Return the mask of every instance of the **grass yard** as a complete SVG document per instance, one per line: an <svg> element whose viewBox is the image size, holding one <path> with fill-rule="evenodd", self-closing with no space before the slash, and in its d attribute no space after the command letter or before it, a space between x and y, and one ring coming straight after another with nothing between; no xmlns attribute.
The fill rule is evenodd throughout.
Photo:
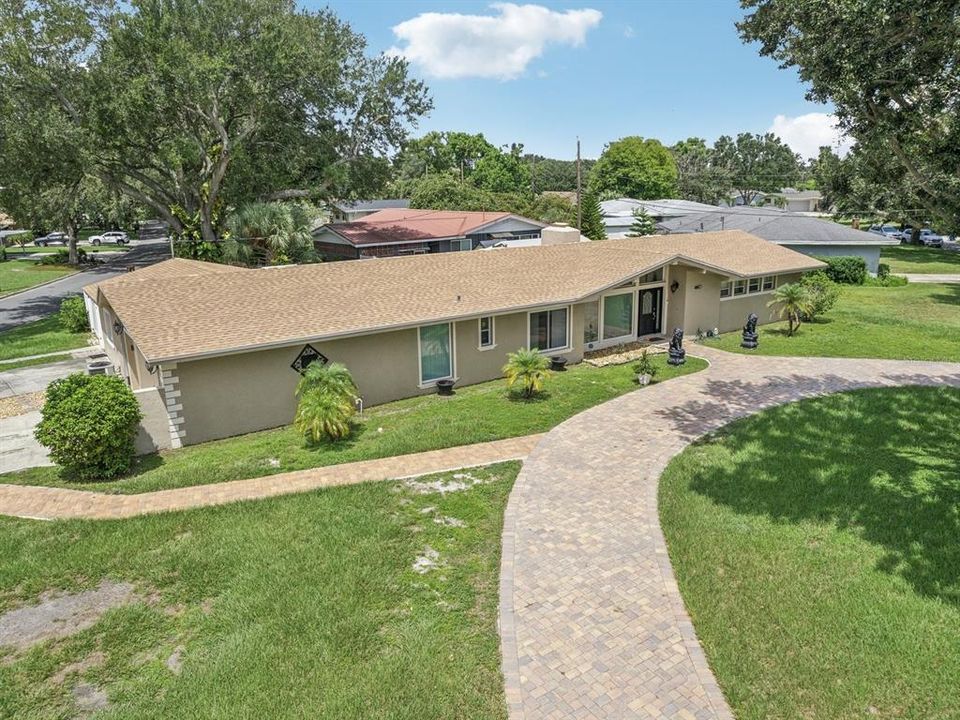
<svg viewBox="0 0 960 720"><path fill-rule="evenodd" d="M439 493L416 481L372 483L248 503L113 522L77 521L48 523L0 518L0 612L36 601L49 590L90 590L104 581L130 583L137 589L132 601L107 611L91 628L15 651L0 651L0 718L85 718L85 698L99 692L111 719L298 718L423 720L506 718L496 623L502 514L519 465L511 463L466 471L468 489ZM430 479L449 482L452 473Z"/></svg>
<svg viewBox="0 0 960 720"><path fill-rule="evenodd" d="M78 272L76 268L61 266L45 266L31 260L10 260L0 263L0 297L66 276Z"/></svg>
<svg viewBox="0 0 960 720"><path fill-rule="evenodd" d="M0 360L19 358L34 355L64 351L85 347L88 343L89 333L70 333L61 326L57 316L53 315L49 317L0 333ZM7 366L0 366L0 371L13 368Z"/></svg>
<svg viewBox="0 0 960 720"><path fill-rule="evenodd" d="M56 467L36 468L0 475L0 482L85 488L115 493L133 493L248 478L295 470L424 451L543 432L583 410L638 388L630 364L600 368L581 364L555 374L547 381L546 393L538 399L526 401L509 397L503 379L459 389L454 397L444 398L432 395L403 400L368 409L349 440L310 446L289 427L221 440L141 458L130 475L110 482L91 483L73 482ZM688 356L687 363L679 369L666 365L666 355L653 356L659 370L657 382L706 368L705 361Z"/></svg>
<svg viewBox="0 0 960 720"><path fill-rule="evenodd" d="M0 373L25 367L43 365L68 360L72 357L70 353L63 353L50 356L29 359L17 360L6 362L0 362Z"/></svg>
<svg viewBox="0 0 960 720"><path fill-rule="evenodd" d="M900 245L881 248L881 261L890 265L892 273L941 274L960 274L960 252L913 245Z"/></svg>
<svg viewBox="0 0 960 720"><path fill-rule="evenodd" d="M705 341L723 350L764 355L788 356L864 357L893 359L960 361L960 285L913 284L901 287L844 287L841 297L835 308L816 322L803 324L794 337L788 337L785 322L760 326L760 346L755 350L747 351L740 348L741 335L739 331L722 335L718 339Z"/></svg>
<svg viewBox="0 0 960 720"><path fill-rule="evenodd" d="M681 592L715 674L738 720L814 718L821 720L866 717L929 720L960 717L960 490L960 453L955 431L960 425L960 390L944 388L866 390L814 399L773 409L734 423L683 452L670 463L661 480L659 497L661 520Z"/></svg>

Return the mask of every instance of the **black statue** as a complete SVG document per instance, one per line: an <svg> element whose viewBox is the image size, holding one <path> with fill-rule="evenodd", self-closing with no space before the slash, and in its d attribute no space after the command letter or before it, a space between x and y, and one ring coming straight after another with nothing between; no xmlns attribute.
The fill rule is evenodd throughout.
<svg viewBox="0 0 960 720"><path fill-rule="evenodd" d="M668 353L668 364L678 366L684 364L686 351L682 348L683 338L683 329L678 327L674 329L672 338L670 342Z"/></svg>
<svg viewBox="0 0 960 720"><path fill-rule="evenodd" d="M756 328L758 317L755 313L750 313L747 319L747 323L743 328L741 347L748 349L754 349L758 347L758 334Z"/></svg>

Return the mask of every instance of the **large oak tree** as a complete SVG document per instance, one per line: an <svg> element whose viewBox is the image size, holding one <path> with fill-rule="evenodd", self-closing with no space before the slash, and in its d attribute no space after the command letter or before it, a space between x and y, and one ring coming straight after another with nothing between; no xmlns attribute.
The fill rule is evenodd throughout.
<svg viewBox="0 0 960 720"><path fill-rule="evenodd" d="M388 178L387 153L406 138L407 129L432 107L423 83L411 79L403 59L367 55L365 39L329 11L299 11L292 0L133 0L119 5L107 0L8 0L0 10L0 164L6 181L23 191L55 186L70 189L88 175L155 210L177 233L192 230L207 241L216 239L227 205L252 200L370 193Z"/></svg>

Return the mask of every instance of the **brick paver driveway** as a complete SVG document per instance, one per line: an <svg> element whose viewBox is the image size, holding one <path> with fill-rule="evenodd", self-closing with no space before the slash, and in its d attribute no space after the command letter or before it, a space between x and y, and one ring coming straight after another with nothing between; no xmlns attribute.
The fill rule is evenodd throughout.
<svg viewBox="0 0 960 720"><path fill-rule="evenodd" d="M657 480L669 459L700 435L760 409L806 397L865 386L950 384L960 387L960 364L869 360L776 358L736 355L696 346L691 351L712 361L711 369L631 393L578 415L549 432L528 457L514 487L506 512L501 577L501 636L507 699L511 720L537 720L549 718L730 718L730 711L710 672L674 580L657 514Z"/></svg>

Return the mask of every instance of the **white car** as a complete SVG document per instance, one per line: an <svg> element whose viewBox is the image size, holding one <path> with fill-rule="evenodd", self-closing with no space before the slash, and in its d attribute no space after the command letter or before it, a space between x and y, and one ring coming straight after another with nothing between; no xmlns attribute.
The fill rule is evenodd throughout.
<svg viewBox="0 0 960 720"><path fill-rule="evenodd" d="M118 245L122 245L130 242L126 233L122 231L109 231L89 238L90 243L97 246L106 243L114 243Z"/></svg>
<svg viewBox="0 0 960 720"><path fill-rule="evenodd" d="M920 230L919 240L923 245L935 247L942 247L944 238L930 229L928 227Z"/></svg>
<svg viewBox="0 0 960 720"><path fill-rule="evenodd" d="M869 228L868 232L884 236L885 238L892 239L900 239L900 229L893 225L874 225Z"/></svg>

